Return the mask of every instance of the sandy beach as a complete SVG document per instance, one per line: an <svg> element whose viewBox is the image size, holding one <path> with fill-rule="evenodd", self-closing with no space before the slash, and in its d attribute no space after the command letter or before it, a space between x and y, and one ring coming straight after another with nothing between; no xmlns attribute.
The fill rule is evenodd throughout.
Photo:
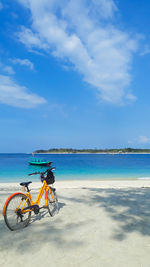
<svg viewBox="0 0 150 267"><path fill-rule="evenodd" d="M59 201L59 213L52 217L50 217L46 210L41 210L40 214L36 215L32 214L32 218L29 226L22 230L11 232L6 226L2 214L2 209L5 201L10 194L20 190L20 185L13 183L0 183L0 266L34 266L73 267L78 266L99 267L146 267L150 266L150 180L136 180L134 181L65 181L55 183ZM33 183L30 187L35 198L37 190L42 185L39 183Z"/></svg>

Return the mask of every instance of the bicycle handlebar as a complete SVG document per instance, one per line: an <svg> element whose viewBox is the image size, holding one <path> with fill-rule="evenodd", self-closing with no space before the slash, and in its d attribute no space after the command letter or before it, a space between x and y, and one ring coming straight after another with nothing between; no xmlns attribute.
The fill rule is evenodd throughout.
<svg viewBox="0 0 150 267"><path fill-rule="evenodd" d="M51 168L49 168L44 172L37 172L28 174L29 176L33 175L37 175L38 174L43 175L50 169L51 170L55 170L57 168L55 167Z"/></svg>
<svg viewBox="0 0 150 267"><path fill-rule="evenodd" d="M28 174L29 176L33 175L40 174L40 172L34 172L36 173L32 173Z"/></svg>

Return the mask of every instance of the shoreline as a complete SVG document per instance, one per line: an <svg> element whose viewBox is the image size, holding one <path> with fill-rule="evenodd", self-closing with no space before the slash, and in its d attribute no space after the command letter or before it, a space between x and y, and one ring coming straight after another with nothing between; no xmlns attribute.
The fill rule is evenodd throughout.
<svg viewBox="0 0 150 267"><path fill-rule="evenodd" d="M70 152L62 152L58 153L60 152L53 153L55 152L46 152L44 153L32 153L35 155L41 155L54 154L52 155L61 154L72 154L70 155L78 154L76 155L85 154L85 155L88 154L92 155L96 154L100 154L104 155L102 154L107 155L107 154L110 155L123 155L128 154L126 155L130 154L128 155L132 154L131 155L135 154L136 155L140 154L143 155L143 154L146 155L150 155L150 153L143 153L145 152L141 153L143 152L137 153L138 152L134 153L133 152L129 153L128 152L126 153L112 153L100 152L102 153L98 152L93 153L83 152L72 153ZM27 154L33 154L31 153L24 153Z"/></svg>
<svg viewBox="0 0 150 267"><path fill-rule="evenodd" d="M65 180L61 181L56 181L53 186L57 188L55 189L74 189L93 188L119 188L117 189L124 188L149 188L150 186L150 179L148 180L95 180L91 181L87 180L75 180L69 181ZM12 182L4 183L0 182L0 192L12 191L13 190L20 189L21 191L21 187L20 184L16 182ZM32 182L30 185L30 189L32 190L36 190L39 189L42 185L42 183L40 182Z"/></svg>
<svg viewBox="0 0 150 267"><path fill-rule="evenodd" d="M129 183L141 182L143 181L147 182L149 181L150 183L150 176L133 177L129 176L117 177L112 177L110 176L101 178L96 175L95 177L93 176L89 176L85 178L82 177L86 177L84 175L79 178L78 180L75 175L74 178L66 179L64 178L60 179L59 180L57 176L55 180L55 184L58 183L58 184L65 183L73 183L83 184L100 183ZM12 184L12 185L17 184L19 185L23 180L25 182L31 180L32 182L32 184L42 184L40 178L35 180L26 176L24 177L19 177L20 179L14 177L14 180L9 180L5 179L1 180L0 178L0 185L3 184L3 185Z"/></svg>
<svg viewBox="0 0 150 267"><path fill-rule="evenodd" d="M136 152L127 152L123 153L125 152L120 153L114 152L115 153L107 152L109 153L105 152L95 152L91 153L85 152L79 152L75 153L67 152L50 152L40 153L24 152L13 152L15 153L11 152L13 153L0 153L0 155L15 155L13 154L18 155L32 155L34 157L33 155L135 155L133 154L138 155L150 155L150 151L149 153L143 152L138 152L140 153Z"/></svg>

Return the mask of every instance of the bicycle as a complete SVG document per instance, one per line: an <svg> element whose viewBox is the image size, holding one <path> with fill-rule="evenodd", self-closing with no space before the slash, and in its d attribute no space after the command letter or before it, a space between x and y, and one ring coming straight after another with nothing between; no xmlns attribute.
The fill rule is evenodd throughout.
<svg viewBox="0 0 150 267"><path fill-rule="evenodd" d="M47 208L50 215L51 216L52 216L57 212L58 214L58 201L55 188L49 185L54 183L55 181L55 177L53 171L55 168L49 168L44 172L39 172L31 173L28 175L33 175L40 174L41 181L43 184L41 188L35 201L34 203L28 186L33 181L19 183L24 189L28 193L17 192L11 195L6 201L4 205L3 212L4 220L8 228L13 231L16 230L26 227L29 223L31 218L31 214L32 210L35 214L38 214L41 208ZM45 205L41 207L39 207L40 201L43 195L43 194L45 190Z"/></svg>

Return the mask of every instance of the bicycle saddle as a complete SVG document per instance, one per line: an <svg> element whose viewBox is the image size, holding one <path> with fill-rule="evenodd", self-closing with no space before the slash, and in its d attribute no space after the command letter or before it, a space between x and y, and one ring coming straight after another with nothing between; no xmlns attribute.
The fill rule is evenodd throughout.
<svg viewBox="0 0 150 267"><path fill-rule="evenodd" d="M22 186L28 187L29 184L33 182L31 181L27 182L23 182L19 184Z"/></svg>

